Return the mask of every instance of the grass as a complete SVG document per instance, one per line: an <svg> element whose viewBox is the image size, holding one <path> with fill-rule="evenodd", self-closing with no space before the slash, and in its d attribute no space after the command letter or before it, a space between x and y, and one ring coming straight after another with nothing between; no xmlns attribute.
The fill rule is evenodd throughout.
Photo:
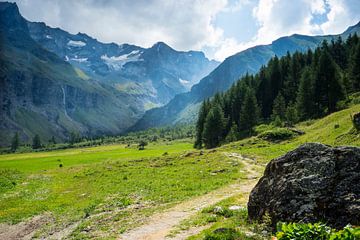
<svg viewBox="0 0 360 240"><path fill-rule="evenodd" d="M306 142L319 142L334 146L348 145L355 146L360 146L360 134L354 130L351 119L351 115L360 111L360 105L358 104L349 108L332 114L324 118L300 123L295 127L305 132L305 134L297 136L291 139L280 142L275 142L263 140L259 137L253 137L225 145L219 148L220 151L226 151L237 152L241 154L255 158L260 163L265 164L272 159L280 156ZM202 211L192 218L183 222L174 233L191 228L191 227L209 225L207 229L202 231L198 234L189 238L189 240L206 239L206 237L214 237L213 231L219 228L226 228L235 229L241 235L240 239L269 239L268 231L266 231L266 225L249 223L246 216L247 211L245 208L244 211L236 212L230 217L218 216L214 215L212 211ZM208 209L213 209L218 205L225 209L232 205L246 206L248 196L238 195L220 202ZM261 125L258 129L260 137L262 132L271 131L273 127Z"/></svg>
<svg viewBox="0 0 360 240"><path fill-rule="evenodd" d="M239 166L231 164L224 156L223 152L233 152L255 158L262 164L291 150L306 142L320 142L332 145L349 145L360 146L360 135L353 130L350 114L360 111L360 104L330 115L322 119L299 123L296 128L306 133L278 143L254 137L225 145L215 150L194 150L192 140L160 141L148 145L144 151L138 150L136 145L127 146L119 144L85 148L81 148L53 151L0 155L0 223L16 223L37 215L50 215L53 223L44 225L38 233L37 237L46 236L50 232L73 223L78 223L70 238L76 239L99 238L114 238L129 227L139 225L145 217L180 202L216 189L244 177ZM202 239L207 236L211 238L215 229L220 228L234 229L245 239L261 239L263 230L261 225L247 223L246 210L236 211L229 215L218 215L208 209L181 224L180 229L209 224L209 228L189 239ZM216 204L226 209L231 205L246 205L247 196L239 195ZM271 131L264 125L262 130ZM226 234L233 234L230 229ZM215 170L219 174L212 174Z"/></svg>
<svg viewBox="0 0 360 240"><path fill-rule="evenodd" d="M106 237L114 237L126 228L130 223L134 224L140 218L162 208L197 195L201 195L227 184L241 177L238 167L224 160L220 153L206 150L203 155L198 151L192 150L192 142L183 140L172 142L161 142L147 146L145 150L139 151L135 145L128 147L124 145L111 145L87 148L71 149L59 151L0 155L0 170L2 174L0 181L0 222L15 223L39 214L50 213L57 225L66 225L72 222L82 221L75 233L74 237L84 238L82 229L92 225L100 232L110 234ZM219 169L227 170L215 175L210 173ZM136 211L128 206L140 206ZM94 214L101 214L93 218L88 217ZM116 230L108 231L109 227ZM111 217L107 216L111 212ZM105 221L102 216L106 216Z"/></svg>
<svg viewBox="0 0 360 240"><path fill-rule="evenodd" d="M360 146L360 134L354 131L350 115L360 111L360 103L349 108L332 114L321 119L303 122L295 126L297 129L302 130L305 134L280 142L272 142L256 137L249 138L223 146L222 149L235 151L248 156L252 156L262 163L266 163L272 159L280 156L291 150L292 150L304 143L311 142L318 142L334 146L349 145L356 146Z"/></svg>
<svg viewBox="0 0 360 240"><path fill-rule="evenodd" d="M185 230L194 226L208 226L208 228L196 235L189 237L188 240L213 239L233 239L231 238L221 237L221 234L214 234L215 230L220 228L231 229L236 231L238 239L246 239L250 240L265 239L270 236L268 233L264 234L266 227L258 224L248 222L247 215L247 208L240 208L235 210L231 210L231 206L235 207L243 206L247 201L247 196L240 194L241 195L233 196L214 205L204 209L190 219L183 221L179 227L179 230Z"/></svg>

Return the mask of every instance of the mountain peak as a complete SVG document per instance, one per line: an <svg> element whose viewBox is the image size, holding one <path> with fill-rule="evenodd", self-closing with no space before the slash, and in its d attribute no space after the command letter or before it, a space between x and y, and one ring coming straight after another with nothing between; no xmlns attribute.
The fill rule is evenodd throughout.
<svg viewBox="0 0 360 240"><path fill-rule="evenodd" d="M342 34L345 35L343 34L347 35L355 33L359 33L360 31L360 20L358 23L352 26L348 27L344 33Z"/></svg>
<svg viewBox="0 0 360 240"><path fill-rule="evenodd" d="M155 43L151 48L159 50L162 49L168 49L172 50L172 48L170 46L163 42L159 41L160 42Z"/></svg>
<svg viewBox="0 0 360 240"><path fill-rule="evenodd" d="M27 25L25 20L21 15L19 11L19 9L16 3L4 2L0 2L0 29L5 29L7 32L9 29L16 30L21 30L27 32L28 30Z"/></svg>

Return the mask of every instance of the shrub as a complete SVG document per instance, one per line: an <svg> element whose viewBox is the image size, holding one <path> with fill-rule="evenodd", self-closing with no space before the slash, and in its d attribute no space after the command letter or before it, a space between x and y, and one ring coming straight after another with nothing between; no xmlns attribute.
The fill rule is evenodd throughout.
<svg viewBox="0 0 360 240"><path fill-rule="evenodd" d="M206 234L204 239L207 240L232 240L239 239L241 235L240 234L239 232L232 228L219 228L210 233L208 233Z"/></svg>
<svg viewBox="0 0 360 240"><path fill-rule="evenodd" d="M293 131L283 128L277 128L272 130L266 131L260 134L259 137L265 140L272 141L280 141L290 139L293 137L294 137L295 133Z"/></svg>
<svg viewBox="0 0 360 240"><path fill-rule="evenodd" d="M329 227L325 224L321 223L313 223L315 224L307 223L278 223L276 236L278 240L303 240L307 239L318 240L338 240L342 239L347 240L352 240L359 239L360 235L360 228L353 228L350 226L345 227L343 230L338 231Z"/></svg>
<svg viewBox="0 0 360 240"><path fill-rule="evenodd" d="M352 121L354 126L357 131L360 131L360 113L357 113L352 116Z"/></svg>

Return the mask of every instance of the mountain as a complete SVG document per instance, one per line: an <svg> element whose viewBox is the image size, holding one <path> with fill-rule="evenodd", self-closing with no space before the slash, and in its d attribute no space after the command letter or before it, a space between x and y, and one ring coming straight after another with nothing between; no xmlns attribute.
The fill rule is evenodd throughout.
<svg viewBox="0 0 360 240"><path fill-rule="evenodd" d="M158 42L148 49L128 44L102 43L91 37L85 34L81 33L74 35L58 28L51 28L42 23L28 22L28 25L31 37L40 45L51 52L55 53L64 60L70 63L78 69L82 71L86 77L99 79L121 92L127 92L137 97L139 101L143 102L144 108L147 109L153 106L161 106L167 103L177 94L189 91L192 86L212 71L220 63L208 60L202 52L193 51L185 52L177 51L162 42Z"/></svg>
<svg viewBox="0 0 360 240"><path fill-rule="evenodd" d="M135 123L147 109L165 104L176 94L186 91L200 79L214 69L219 63L207 59L203 53L194 51L184 52L176 51L165 44L160 42L147 49L127 44L119 45L112 43L108 44L102 43L82 33L73 35L58 28L51 28L42 23L32 23L22 17L16 3L0 2L0 99L1 103L0 114L0 146L8 145L12 136L18 131L22 142L30 142L34 134L39 134L43 142L54 136L58 142L66 140L72 131L88 136L111 135L120 133Z"/></svg>
<svg viewBox="0 0 360 240"><path fill-rule="evenodd" d="M178 95L167 104L162 107L149 110L145 114L130 130L140 130L148 128L179 123L187 123L195 121L200 104L205 99L211 97L216 93L229 89L232 84L242 76L247 73L255 73L275 55L279 57L283 56L288 52L292 53L296 51L305 51L316 48L323 40L330 40L338 37L347 38L348 34L360 33L360 21L358 24L348 28L346 31L338 35L316 36L309 36L296 34L289 36L280 38L267 45L261 45L250 48L227 58L205 78L201 79L199 83L194 85L189 92Z"/></svg>
<svg viewBox="0 0 360 240"><path fill-rule="evenodd" d="M86 134L92 135L109 134L122 131L133 123L141 113L137 107L128 107L139 103L129 94L119 92L96 80L84 78L72 65L38 45L30 36L26 20L20 14L16 4L6 3L0 3L0 34L1 38L0 45L0 92L1 106L0 111L1 121L0 125L1 145L6 145L14 133L19 132L22 141L29 141L35 134L39 134L42 140L46 141L54 135L58 141L66 138L71 130Z"/></svg>

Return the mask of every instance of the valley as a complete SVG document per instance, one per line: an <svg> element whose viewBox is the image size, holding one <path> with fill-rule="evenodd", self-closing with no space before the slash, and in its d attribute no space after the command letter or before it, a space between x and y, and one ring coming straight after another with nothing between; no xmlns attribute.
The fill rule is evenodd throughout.
<svg viewBox="0 0 360 240"><path fill-rule="evenodd" d="M360 236L360 6L352 0L336 1L240 1L169 1L155 0L150 3L139 1L14 0L0 3L0 240L60 239L175 240L358 240Z"/></svg>
<svg viewBox="0 0 360 240"><path fill-rule="evenodd" d="M211 150L196 150L192 148L193 140L189 139L170 141L159 140L150 144L143 150L138 150L137 145L107 145L96 147L61 150L46 152L0 155L1 183L0 236L7 236L7 224L25 225L37 218L43 219L37 224L32 224L32 230L13 231L17 234L41 237L61 236L71 239L106 238L113 239L129 236L121 239L141 239L140 236L169 236L169 237L197 235L189 239L200 239L208 232L220 226L234 226L236 219L219 217L208 221L201 214L202 209L213 206L245 206L250 191L261 175L265 165L269 160L281 155L305 142L322 142L327 144L360 146L360 138L358 133L352 131L351 114L360 111L360 104L315 121L299 123L296 128L305 132L302 136L276 143L253 137L236 142ZM252 232L262 238L253 225L246 224L239 226L244 233Z"/></svg>

